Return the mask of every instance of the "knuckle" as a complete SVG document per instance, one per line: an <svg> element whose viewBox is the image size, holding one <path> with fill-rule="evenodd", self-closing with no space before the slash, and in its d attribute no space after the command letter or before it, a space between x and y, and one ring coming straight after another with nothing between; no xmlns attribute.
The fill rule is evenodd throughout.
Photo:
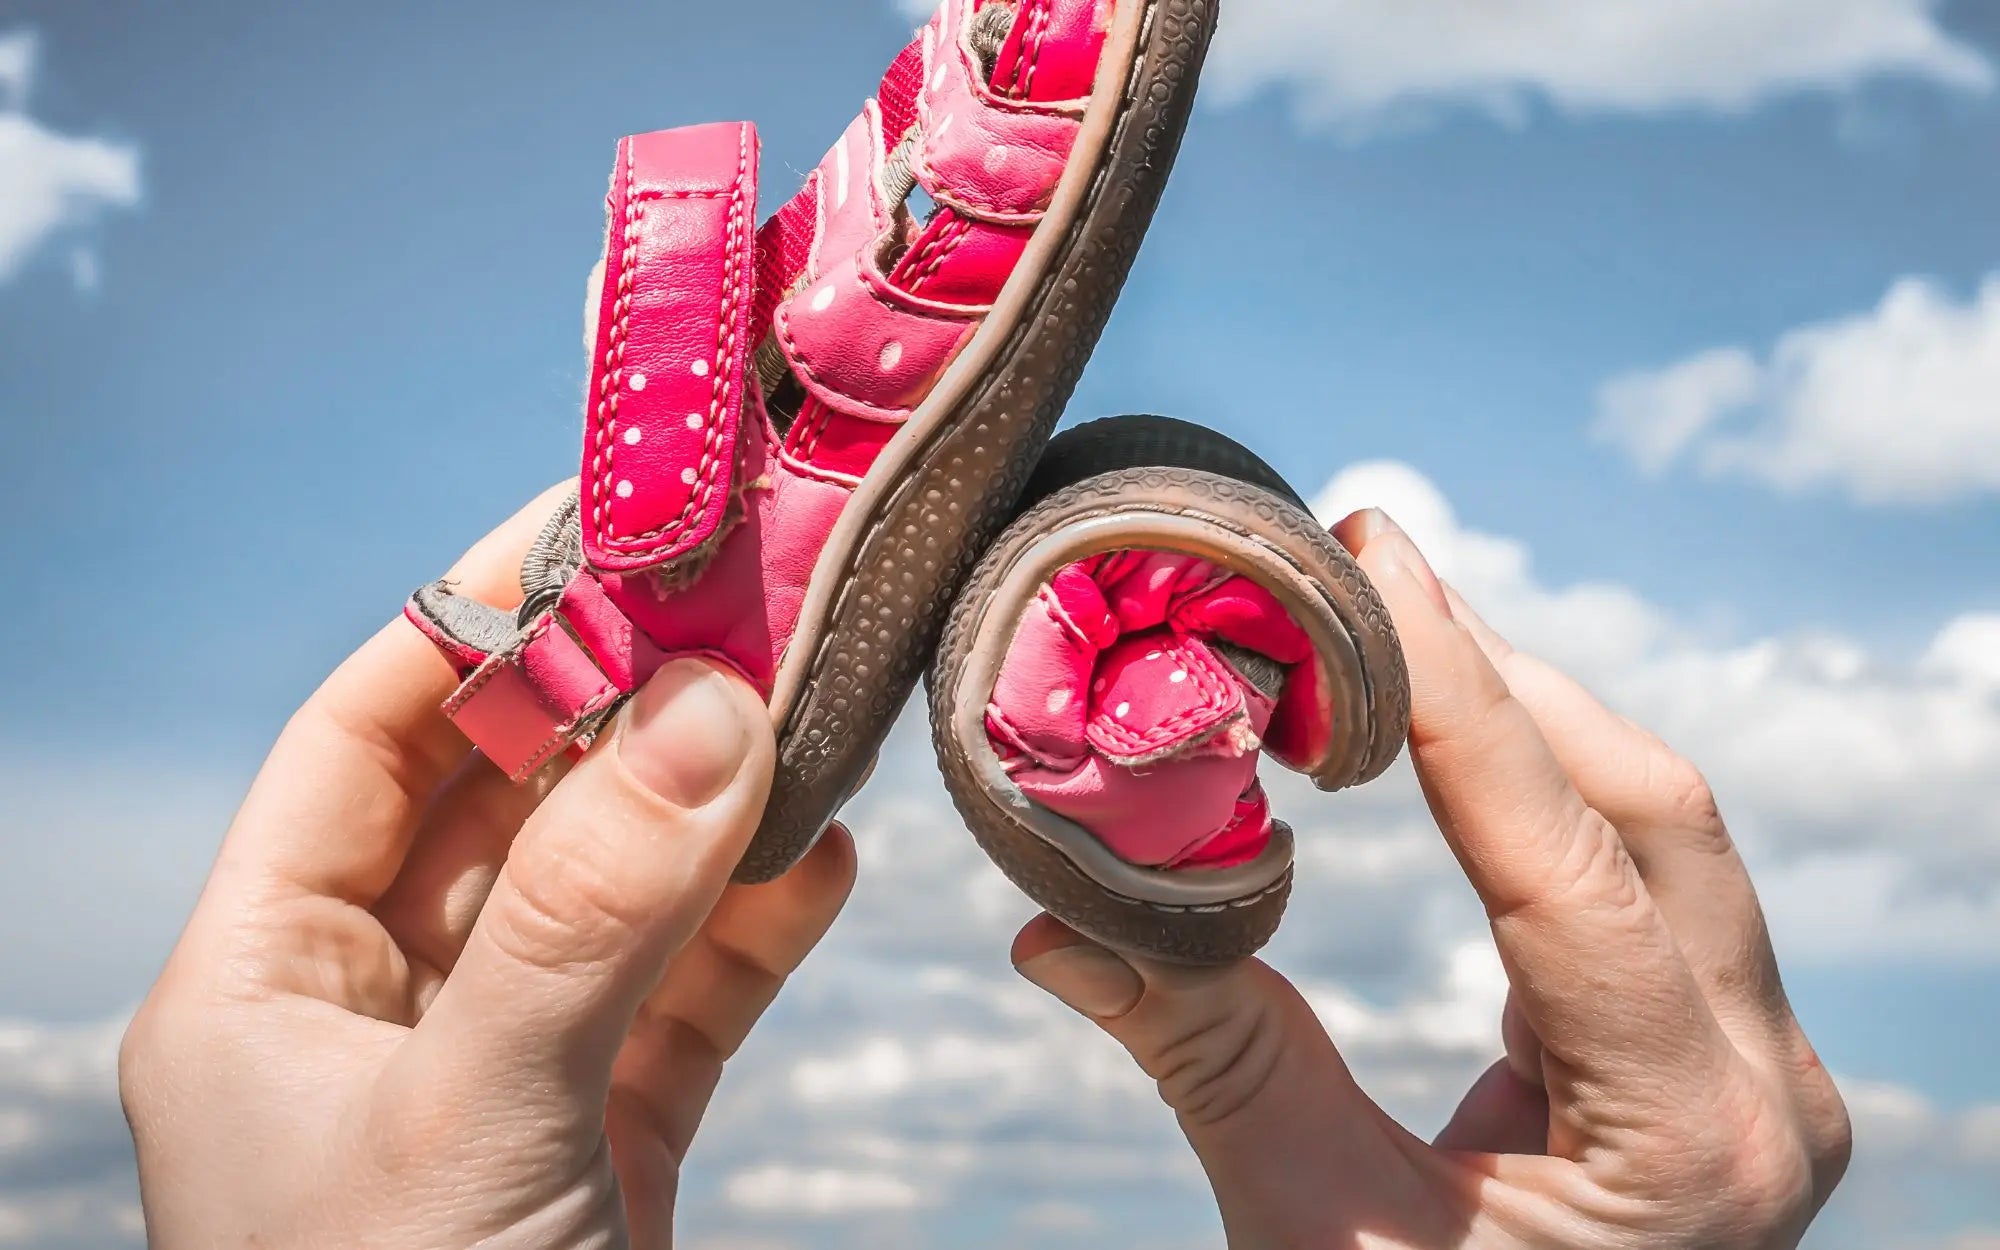
<svg viewBox="0 0 2000 1250"><path fill-rule="evenodd" d="M493 939L506 955L521 963L554 971L600 963L631 944L644 918L614 874L585 855L517 873L509 868L508 904L496 909Z"/></svg>
<svg viewBox="0 0 2000 1250"><path fill-rule="evenodd" d="M1809 1134L1809 1150L1812 1160L1816 1196L1822 1202L1845 1176L1853 1158L1854 1136L1851 1118L1843 1100L1828 1081L1828 1101L1821 1114L1813 1117L1814 1125Z"/></svg>
<svg viewBox="0 0 2000 1250"><path fill-rule="evenodd" d="M1254 1103L1276 1074L1283 1049L1283 1023L1275 1006L1260 996L1250 996L1248 1001L1228 1005L1190 1021L1169 1035L1141 1065L1156 1080L1162 1100L1189 1124L1207 1127L1226 1121Z"/></svg>
<svg viewBox="0 0 2000 1250"><path fill-rule="evenodd" d="M1655 754L1649 767L1651 792L1655 795L1663 817L1679 828L1708 835L1722 848L1729 846L1729 838L1716 796L1705 774L1689 760L1661 746Z"/></svg>
<svg viewBox="0 0 2000 1250"><path fill-rule="evenodd" d="M1815 1174L1813 1159L1790 1106L1747 1073L1735 1073L1719 1099L1697 1166L1687 1179L1690 1193L1710 1195L1705 1212L1718 1231L1739 1239L1750 1233L1760 1242L1774 1231L1803 1228L1813 1209Z"/></svg>
<svg viewBox="0 0 2000 1250"><path fill-rule="evenodd" d="M124 1113L136 1129L169 1102L176 1084L185 1085L190 1076L199 1077L212 1071L213 1063L191 1064L214 1041L213 1012L182 1001L166 992L163 982L140 1004L121 1037L116 1058L117 1090Z"/></svg>
<svg viewBox="0 0 2000 1250"><path fill-rule="evenodd" d="M1852 1119L1843 1096L1801 1030L1794 1024L1794 1054L1793 1097L1803 1123L1802 1131L1813 1174L1816 1193L1822 1201L1837 1186L1851 1164L1854 1142Z"/></svg>
<svg viewBox="0 0 2000 1250"><path fill-rule="evenodd" d="M466 1149L468 1117L464 1107L426 1091L391 1086L379 1092L365 1106L365 1131L358 1134L364 1165L375 1175L415 1180L431 1174L442 1165L446 1167Z"/></svg>
<svg viewBox="0 0 2000 1250"><path fill-rule="evenodd" d="M156 1090L154 1075L161 1061L164 1041L158 1018L157 1001L149 997L135 1013L121 1039L117 1057L117 1079L119 1095L128 1118L134 1118L151 1104Z"/></svg>
<svg viewBox="0 0 2000 1250"><path fill-rule="evenodd" d="M1583 908L1618 925L1639 928L1650 922L1652 904L1637 866L1619 834L1602 815L1578 800L1573 808L1555 816L1555 828L1545 836L1561 847L1554 870L1549 873L1541 895L1531 902L1542 911L1575 912Z"/></svg>
<svg viewBox="0 0 2000 1250"><path fill-rule="evenodd" d="M1801 1140L1794 1132L1762 1134L1746 1137L1733 1162L1734 1182L1729 1192L1733 1194L1743 1223L1758 1230L1776 1230L1801 1225L1811 1209L1814 1189L1812 1168Z"/></svg>

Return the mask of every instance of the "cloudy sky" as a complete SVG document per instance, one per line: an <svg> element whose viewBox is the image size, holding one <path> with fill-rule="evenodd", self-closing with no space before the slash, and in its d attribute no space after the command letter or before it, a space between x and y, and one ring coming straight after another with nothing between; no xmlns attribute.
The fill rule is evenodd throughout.
<svg viewBox="0 0 2000 1250"><path fill-rule="evenodd" d="M1996 1250L2000 1239L2000 553L2000 6L1968 0L1230 0L1205 99L1167 206L1073 413L1159 410L1210 422L1259 448L1327 511L1386 505L1495 622L1679 744L1709 771L1758 874L1799 1011L1848 1090L1861 1137L1856 1172L1810 1243L1821 1250ZM12 609L0 615L0 1246L130 1248L141 1243L111 1072L119 1027L164 955L261 748L320 675L487 524L569 469L583 369L576 323L612 144L623 132L745 116L764 124L772 204L835 136L911 24L895 0L742 4L86 4L16 0L0 13L0 516ZM851 911L732 1073L691 1165L683 1240L699 1250L835 1245L1213 1245L1220 1236L1194 1165L1144 1080L1105 1042L1010 974L1005 944L1027 911L950 819L913 719L853 813L865 871ZM1402 774L1336 799L1276 788L1304 840L1301 890L1272 959L1309 990L1373 1092L1424 1131L1496 1050L1502 985L1474 903Z"/></svg>

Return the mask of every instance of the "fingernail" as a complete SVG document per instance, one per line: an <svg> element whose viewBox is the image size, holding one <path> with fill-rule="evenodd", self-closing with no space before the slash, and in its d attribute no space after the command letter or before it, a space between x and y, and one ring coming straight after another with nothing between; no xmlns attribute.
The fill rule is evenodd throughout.
<svg viewBox="0 0 2000 1250"><path fill-rule="evenodd" d="M1365 545L1369 542L1386 534L1403 534L1404 532L1398 523L1385 511L1379 508L1370 508L1362 511L1359 515L1359 537L1361 545Z"/></svg>
<svg viewBox="0 0 2000 1250"><path fill-rule="evenodd" d="M1095 945L1071 945L1046 952L1022 962L1016 969L1022 976L1081 1014L1097 1019L1114 1019L1130 1012L1144 995L1145 985L1137 970L1113 953Z"/></svg>
<svg viewBox="0 0 2000 1250"><path fill-rule="evenodd" d="M1386 532L1400 532L1400 528L1387 513L1378 508L1369 508L1354 513L1337 523L1332 532L1350 554L1357 556L1373 539Z"/></svg>
<svg viewBox="0 0 2000 1250"><path fill-rule="evenodd" d="M1401 527L1385 513L1372 509L1362 515L1366 519L1363 524L1375 527L1359 545L1367 551L1367 564L1379 575L1391 576L1401 573L1413 579L1441 614L1451 617L1451 609L1441 582L1422 553Z"/></svg>
<svg viewBox="0 0 2000 1250"><path fill-rule="evenodd" d="M685 809L699 808L719 796L739 774L750 748L750 727L743 712L747 703L732 687L732 677L700 661L677 661L661 669L634 697L624 716L615 747L622 762L634 778L658 796Z"/></svg>

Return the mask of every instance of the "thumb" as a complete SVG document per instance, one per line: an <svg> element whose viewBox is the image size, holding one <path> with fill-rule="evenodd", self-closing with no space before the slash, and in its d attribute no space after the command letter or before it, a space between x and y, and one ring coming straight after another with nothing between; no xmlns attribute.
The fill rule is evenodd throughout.
<svg viewBox="0 0 2000 1250"><path fill-rule="evenodd" d="M524 826L455 968L417 1030L416 1045L479 1089L501 1088L602 1111L614 1061L643 1001L661 981L670 958L684 946L715 906L761 817L770 787L775 750L768 711L746 683L702 661L680 661L664 667L630 702L601 747L582 761Z"/></svg>
<svg viewBox="0 0 2000 1250"><path fill-rule="evenodd" d="M1021 975L1091 1020L1125 1048L1157 1084L1208 1174L1234 1245L1283 1232L1270 1224L1287 1213L1323 1211L1328 1175L1361 1175L1380 1166L1385 1134L1403 1133L1359 1089L1321 1022L1294 986L1263 962L1251 960L1222 968L1187 968L1124 958L1044 915L1031 922L1016 939L1012 959Z"/></svg>

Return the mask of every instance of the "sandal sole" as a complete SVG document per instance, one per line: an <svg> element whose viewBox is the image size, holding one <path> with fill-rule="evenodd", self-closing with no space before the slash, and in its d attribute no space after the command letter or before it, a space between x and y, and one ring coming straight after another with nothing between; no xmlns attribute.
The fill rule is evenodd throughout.
<svg viewBox="0 0 2000 1250"><path fill-rule="evenodd" d="M1404 658L1386 608L1354 559L1285 491L1190 467L1141 467L1098 474L1054 493L1026 513L984 557L947 625L930 681L933 740L949 792L982 849L1037 904L1077 931L1114 948L1174 964L1221 965L1253 955L1276 932L1292 886L1290 829L1275 823L1272 847L1254 865L1214 872L1166 872L1122 864L1086 832L1037 806L1008 781L984 734L984 711L1015 622L1034 590L1070 561L1129 543L1220 557L1275 589L1288 583L1303 604L1311 594L1347 636L1319 650L1348 657L1334 679L1348 711L1335 719L1342 736L1313 780L1329 791L1373 780L1395 760L1408 730L1410 693Z"/></svg>
<svg viewBox="0 0 2000 1250"><path fill-rule="evenodd" d="M772 802L735 875L744 884L774 880L805 854L860 784L929 661L946 615L973 564L1008 520L1113 309L1167 182L1194 101L1196 82L1215 25L1217 0L1150 0L1136 12L1134 50L1121 97L1092 106L1080 144L1094 137L1104 152L1086 186L1059 186L1051 219L1069 198L1073 207L1038 281L1010 316L988 324L940 384L939 393L961 386L966 393L916 414L884 453L883 498L862 504L867 481L828 544L830 556L815 573L798 632L778 676L772 702L779 738Z"/></svg>

